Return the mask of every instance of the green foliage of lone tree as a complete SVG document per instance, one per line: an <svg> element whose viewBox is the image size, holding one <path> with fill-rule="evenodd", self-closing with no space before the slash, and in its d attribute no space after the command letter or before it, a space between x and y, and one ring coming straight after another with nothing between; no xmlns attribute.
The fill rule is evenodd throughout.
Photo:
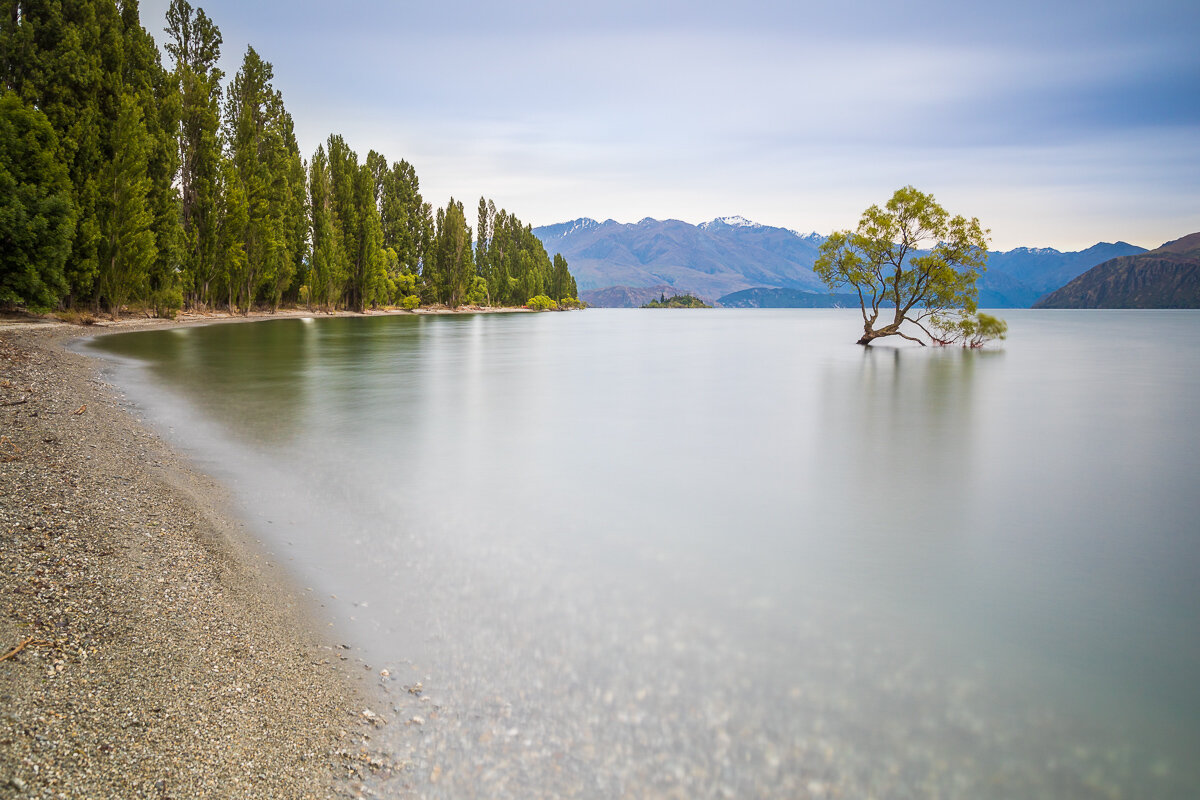
<svg viewBox="0 0 1200 800"><path fill-rule="evenodd" d="M897 190L884 208L872 204L863 214L855 231L836 231L822 245L814 270L831 290L848 289L858 294L862 311L863 334L857 343L866 346L876 339L894 335L925 345L925 341L902 328L906 323L924 333L935 344L990 338L998 329L975 315L977 308L977 280L986 267L987 233L976 218L953 217L930 196L910 186ZM961 335L950 336L956 329Z"/></svg>
<svg viewBox="0 0 1200 800"><path fill-rule="evenodd" d="M959 343L966 348L977 349L992 340L1004 340L1007 335L1008 326L1004 320L985 313L979 312L974 317L964 316L945 319L938 317L931 318L932 334L935 344L946 346Z"/></svg>

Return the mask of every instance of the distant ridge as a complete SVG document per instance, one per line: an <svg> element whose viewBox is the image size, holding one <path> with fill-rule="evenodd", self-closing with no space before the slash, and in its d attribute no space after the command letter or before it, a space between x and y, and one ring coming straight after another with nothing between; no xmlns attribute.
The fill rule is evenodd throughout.
<svg viewBox="0 0 1200 800"><path fill-rule="evenodd" d="M718 299L717 305L729 308L859 308L858 296L849 294L812 293L794 289L776 288L752 288L729 294Z"/></svg>
<svg viewBox="0 0 1200 800"><path fill-rule="evenodd" d="M585 218L533 229L549 251L564 254L581 291L618 286L633 287L669 286L670 293L689 292L707 300L755 286L784 287L823 291L824 287L811 269L823 237L801 235L789 230L762 225L740 217L722 217L699 226L680 221L647 218L629 225L609 220L601 223Z"/></svg>
<svg viewBox="0 0 1200 800"><path fill-rule="evenodd" d="M1098 265L1038 301L1034 308L1200 308L1200 233L1193 233L1148 252L1114 258Z"/></svg>
<svg viewBox="0 0 1200 800"><path fill-rule="evenodd" d="M1028 307L1047 293L1055 290L1089 269L1112 258L1147 252L1144 248L1119 241L1115 243L1099 243L1081 251L1064 253L1051 248L1018 248L1003 252L990 252L986 272L980 281L979 305L985 308Z"/></svg>
<svg viewBox="0 0 1200 800"><path fill-rule="evenodd" d="M737 215L721 217L696 225L676 220L643 219L631 224L582 218L533 229L549 251L564 254L585 300L595 306L639 306L652 297L688 292L709 301L750 289L791 289L828 297L828 291L811 270L826 236L765 225ZM1025 248L989 253L988 270L980 281L979 305L984 308L1026 307L1096 265L1116 257L1144 253L1145 249L1124 242L1100 243L1080 252L1062 252L1049 248ZM784 295L761 295L754 302L781 302ZM810 299L797 294L795 301L809 303ZM614 288L612 293L595 293Z"/></svg>
<svg viewBox="0 0 1200 800"><path fill-rule="evenodd" d="M653 300L676 293L676 288L664 284L651 287L639 287L615 286L602 289L585 290L580 293L580 298L590 306L600 308L638 308Z"/></svg>

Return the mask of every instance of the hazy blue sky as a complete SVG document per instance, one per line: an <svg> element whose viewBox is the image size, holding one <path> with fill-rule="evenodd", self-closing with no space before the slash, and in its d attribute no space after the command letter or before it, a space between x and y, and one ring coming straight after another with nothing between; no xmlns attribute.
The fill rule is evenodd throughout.
<svg viewBox="0 0 1200 800"><path fill-rule="evenodd" d="M648 216L697 222L735 213L769 224L822 233L853 226L862 210L906 183L932 193L951 211L980 217L1000 250L1023 245L1075 249L1118 239L1149 247L1200 229L1200 6L1196 0L990 0L862 0L821 4L776 0L573 3L538 0L432 2L195 0L223 30L225 70L235 72L248 43L272 64L307 158L330 132L340 132L363 156L370 148L415 164L426 200L442 206L451 194L471 207L484 194L536 226L585 216L629 222ZM142 21L160 41L167 0L142 2Z"/></svg>

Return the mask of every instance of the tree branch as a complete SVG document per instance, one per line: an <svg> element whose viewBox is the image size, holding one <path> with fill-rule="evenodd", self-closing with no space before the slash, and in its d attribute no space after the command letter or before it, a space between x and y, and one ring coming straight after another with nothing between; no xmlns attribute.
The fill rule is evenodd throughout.
<svg viewBox="0 0 1200 800"><path fill-rule="evenodd" d="M916 319L910 319L909 321L911 322L919 328L929 336L931 340L937 340L938 338L933 335L929 330Z"/></svg>
<svg viewBox="0 0 1200 800"><path fill-rule="evenodd" d="M922 346L927 346L927 343L918 338L910 336L899 330L896 330L894 333L902 338L918 343Z"/></svg>

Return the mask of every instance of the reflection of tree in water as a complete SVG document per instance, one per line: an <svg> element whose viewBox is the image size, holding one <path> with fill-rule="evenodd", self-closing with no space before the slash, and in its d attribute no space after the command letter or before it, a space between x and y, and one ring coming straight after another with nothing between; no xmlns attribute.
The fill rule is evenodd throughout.
<svg viewBox="0 0 1200 800"><path fill-rule="evenodd" d="M822 388L821 427L815 457L826 466L823 482L829 492L824 501L840 505L832 525L851 542L858 543L862 561L895 588L906 584L923 593L922 582L952 557L972 523L972 496L978 475L977 426L986 423L977 416L977 400L984 377L1003 355L1000 351L928 350L874 347L862 349L858 364L839 363L827 372Z"/></svg>
<svg viewBox="0 0 1200 800"><path fill-rule="evenodd" d="M960 349L927 351L905 348L864 348L858 370L840 368L829 373L824 383L824 417L832 422L822 427L825 434L851 435L852 442L831 442L822 450L833 457L833 464L865 489L883 484L900 484L915 491L930 483L947 489L960 488L970 476L974 438L976 384L989 362L1003 355L1002 351L965 351Z"/></svg>
<svg viewBox="0 0 1200 800"><path fill-rule="evenodd" d="M304 421L306 428L319 429L323 437L354 438L366 428L365 440L371 441L370 427L381 424L381 418L400 413L409 406L418 374L414 368L414 354L419 352L423 328L421 317L339 318L319 321L310 327L310 349L303 377L309 397L309 412Z"/></svg>
<svg viewBox="0 0 1200 800"><path fill-rule="evenodd" d="M207 418L229 429L235 437L258 439L278 444L288 441L298 433L295 427L296 414L304 400L302 385L295 377L304 366L306 345L298 330L304 323L298 320L276 321L206 326L135 335L122 342L118 352L149 361L152 373L170 389L180 394Z"/></svg>
<svg viewBox="0 0 1200 800"><path fill-rule="evenodd" d="M282 445L305 437L316 426L340 425L378 399L355 378L361 371L380 361L402 359L406 341L414 342L418 319L389 317L379 318L293 319L175 329L106 338L102 346L111 352L147 362L153 374L172 391L185 398L209 420L228 428L234 436ZM318 409L319 400L330 405Z"/></svg>

